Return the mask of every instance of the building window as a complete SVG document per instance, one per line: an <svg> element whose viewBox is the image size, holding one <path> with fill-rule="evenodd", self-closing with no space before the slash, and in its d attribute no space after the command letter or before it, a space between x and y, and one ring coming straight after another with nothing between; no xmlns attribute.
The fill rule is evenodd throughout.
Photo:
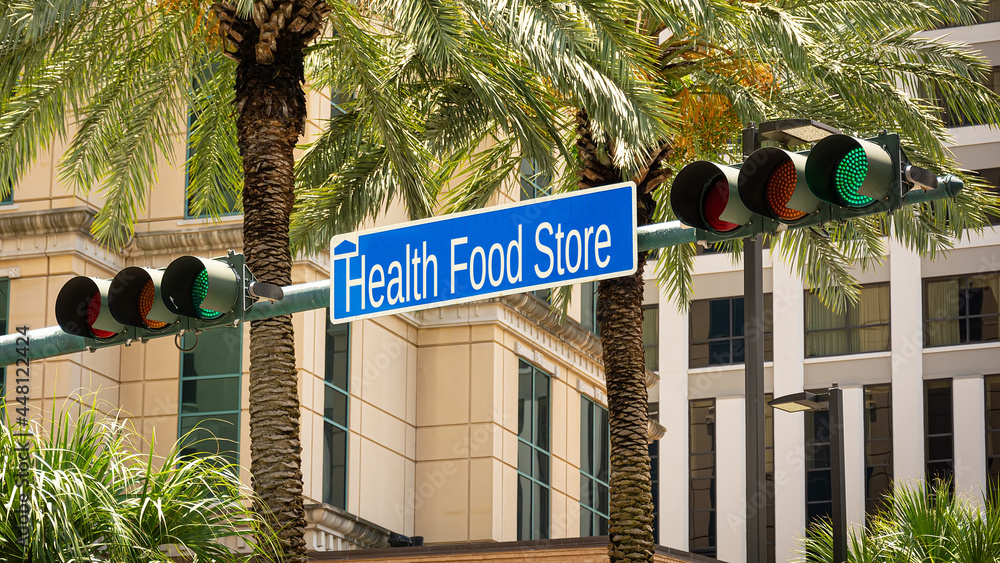
<svg viewBox="0 0 1000 563"><path fill-rule="evenodd" d="M890 492L893 473L892 424L892 404L891 385L886 384L864 386L865 414L865 480L866 514L870 516L879 512L884 506L884 498Z"/></svg>
<svg viewBox="0 0 1000 563"><path fill-rule="evenodd" d="M818 295L812 292L806 292L805 303L805 357L813 357L885 351L890 350L890 296L888 282L862 286L858 303L854 304L849 303L844 311L836 313L827 308L820 300Z"/></svg>
<svg viewBox="0 0 1000 563"><path fill-rule="evenodd" d="M238 465L239 453L242 339L242 327L208 329L197 336L197 346L191 352L182 352L181 371L181 404L179 420L179 430L181 437L190 432L181 453L185 455L204 453L221 455L233 466ZM192 332L184 335L184 349L194 345Z"/></svg>
<svg viewBox="0 0 1000 563"><path fill-rule="evenodd" d="M689 368L696 368L718 365L737 364L745 362L745 342L744 297L739 297L692 301L691 305L690 320L690 341ZM763 302L764 346L764 361L772 361L772 335L773 331L772 294L765 294Z"/></svg>
<svg viewBox="0 0 1000 563"><path fill-rule="evenodd" d="M549 375L521 359L519 365L518 426L518 449L517 540L547 539L549 535L550 455L550 420L549 407L550 385Z"/></svg>
<svg viewBox="0 0 1000 563"><path fill-rule="evenodd" d="M520 196L520 200L523 201L551 195L551 176L547 173L538 169L537 164L528 158L522 158L519 171L519 177L521 189Z"/></svg>
<svg viewBox="0 0 1000 563"><path fill-rule="evenodd" d="M716 557L716 478L715 431L715 399L690 400L690 430L689 445L690 467L689 510L690 533L689 548L690 552L710 557Z"/></svg>
<svg viewBox="0 0 1000 563"><path fill-rule="evenodd" d="M976 174L983 178L989 185L989 190L994 197L1000 197L1000 168L993 168L989 169L976 170ZM995 84L994 91L1000 92L1000 67L994 67L993 71L994 83ZM1000 225L1000 215L995 215L987 213L987 218L991 225Z"/></svg>
<svg viewBox="0 0 1000 563"><path fill-rule="evenodd" d="M580 524L580 533L582 537L608 534L609 498L610 444L608 411L586 397L581 397L581 462L580 501L581 505Z"/></svg>
<svg viewBox="0 0 1000 563"><path fill-rule="evenodd" d="M0 280L0 335L4 335L8 334L8 327L10 286L9 279L4 278ZM6 422L5 409L6 385L6 366L0 366L0 423Z"/></svg>
<svg viewBox="0 0 1000 563"><path fill-rule="evenodd" d="M776 546L775 537L775 489L774 466L774 434L773 415L774 409L769 404L773 398L773 394L767 393L764 398L765 430L764 436L765 440L765 471L766 549L767 563L775 563Z"/></svg>
<svg viewBox="0 0 1000 563"><path fill-rule="evenodd" d="M1000 272L992 272L983 274L953 276L924 280L924 344L929 347L995 341L1000 340Z"/></svg>
<svg viewBox="0 0 1000 563"><path fill-rule="evenodd" d="M8 182L8 190L4 193L0 193L0 206L13 204L13 195L14 187L13 182Z"/></svg>
<svg viewBox="0 0 1000 563"><path fill-rule="evenodd" d="M652 371L658 371L658 344L659 340L658 319L658 305L644 305L643 309L642 334L644 355L645 369Z"/></svg>
<svg viewBox="0 0 1000 563"><path fill-rule="evenodd" d="M926 481L930 482L936 480L951 482L954 474L954 465L953 461L954 451L952 391L952 383L950 379L925 381L924 389L925 399L925 438Z"/></svg>
<svg viewBox="0 0 1000 563"><path fill-rule="evenodd" d="M581 325L586 329L591 331L596 335L600 336L600 329L597 318L598 286L600 282L594 281L581 284Z"/></svg>
<svg viewBox="0 0 1000 563"><path fill-rule="evenodd" d="M325 351L323 430L324 434L323 451L323 502L346 510L348 438L349 407L350 323L332 324L329 320L329 309L327 309L327 325Z"/></svg>
<svg viewBox="0 0 1000 563"><path fill-rule="evenodd" d="M981 23L994 22L1000 21L1000 0L989 0L980 12L980 17ZM994 67L994 76L995 74L998 67ZM998 90L994 89L995 93Z"/></svg>
<svg viewBox="0 0 1000 563"><path fill-rule="evenodd" d="M653 535L655 543L659 543L659 516L660 512L659 485L659 441L650 441L648 448L650 462L651 492L653 508Z"/></svg>
<svg viewBox="0 0 1000 563"><path fill-rule="evenodd" d="M331 118L347 114L346 105L350 100L350 97L338 92L331 93Z"/></svg>
<svg viewBox="0 0 1000 563"><path fill-rule="evenodd" d="M985 377L986 408L986 458L990 500L995 504L1000 501L997 497L1000 492L1000 375L990 375Z"/></svg>
<svg viewBox="0 0 1000 563"><path fill-rule="evenodd" d="M815 411L811 410L805 412L805 437L806 507L807 525L811 525L819 519L824 517L829 518L832 510L832 478L830 460L831 453L830 448L829 411ZM817 394L826 394L823 390L813 390Z"/></svg>

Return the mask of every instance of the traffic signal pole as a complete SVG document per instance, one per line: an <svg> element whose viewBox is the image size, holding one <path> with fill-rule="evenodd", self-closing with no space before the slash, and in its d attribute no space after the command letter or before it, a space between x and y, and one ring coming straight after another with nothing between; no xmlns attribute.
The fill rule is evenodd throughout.
<svg viewBox="0 0 1000 563"><path fill-rule="evenodd" d="M744 315L746 320L745 339L745 384L746 504L746 523L747 563L766 563L766 514L767 496L765 459L764 412L763 283L762 235L755 234L744 241ZM742 133L742 149L745 158L760 148L760 138L756 127L751 123Z"/></svg>

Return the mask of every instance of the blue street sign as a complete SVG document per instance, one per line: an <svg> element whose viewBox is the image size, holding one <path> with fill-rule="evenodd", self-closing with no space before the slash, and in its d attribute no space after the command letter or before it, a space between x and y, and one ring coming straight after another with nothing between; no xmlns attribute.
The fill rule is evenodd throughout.
<svg viewBox="0 0 1000 563"><path fill-rule="evenodd" d="M331 321L337 323L541 289L631 274L637 266L636 213L636 186L631 182L392 226L369 231L339 235L331 240Z"/></svg>

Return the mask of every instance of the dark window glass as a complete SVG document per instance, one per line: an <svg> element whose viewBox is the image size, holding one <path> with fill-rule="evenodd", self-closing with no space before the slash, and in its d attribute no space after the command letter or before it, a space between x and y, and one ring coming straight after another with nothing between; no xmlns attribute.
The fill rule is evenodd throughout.
<svg viewBox="0 0 1000 563"><path fill-rule="evenodd" d="M607 535L608 505L610 446L608 411L585 397L581 397L581 495L580 536Z"/></svg>
<svg viewBox="0 0 1000 563"><path fill-rule="evenodd" d="M581 325L600 337L600 328L597 319L598 282L593 281L581 284Z"/></svg>
<svg viewBox="0 0 1000 563"><path fill-rule="evenodd" d="M1000 375L991 375L985 377L986 402L985 406L986 432L986 457L988 481L990 485L989 490L990 499L993 503L1000 502L1000 498L997 498L1000 493Z"/></svg>
<svg viewBox="0 0 1000 563"><path fill-rule="evenodd" d="M954 476L953 449L953 427L952 384L950 379L926 381L924 386L925 396L925 444L926 478L928 482L935 480L946 480L951 482Z"/></svg>
<svg viewBox="0 0 1000 563"><path fill-rule="evenodd" d="M863 286L858 304L848 304L844 311L835 313L826 307L815 293L806 291L805 306L805 348L807 357L813 357L883 351L890 351L890 295L888 282Z"/></svg>
<svg viewBox="0 0 1000 563"><path fill-rule="evenodd" d="M980 13L980 18L981 22L995 22L1000 21L1000 0L988 0ZM996 75L997 67L994 67L994 76ZM993 91L1000 93L995 86Z"/></svg>
<svg viewBox="0 0 1000 563"><path fill-rule="evenodd" d="M811 525L817 520L824 517L829 518L832 510L832 485L829 416L829 411L806 411L804 415L805 425L805 435L806 507L807 525ZM812 391L818 394L824 391Z"/></svg>
<svg viewBox="0 0 1000 563"><path fill-rule="evenodd" d="M0 279L0 335L6 335L8 332L8 323L10 296L10 284L8 279ZM4 402L6 394L6 366L0 366L0 425L6 421Z"/></svg>
<svg viewBox="0 0 1000 563"><path fill-rule="evenodd" d="M518 540L547 539L549 534L549 496L550 486L549 473L550 467L549 454L549 405L550 383L548 374L523 360L519 360L518 408L518 500L517 523ZM586 498L596 507L602 506L600 500L592 489L593 497Z"/></svg>
<svg viewBox="0 0 1000 563"><path fill-rule="evenodd" d="M924 280L923 291L925 346L940 346L1000 340L1000 271L981 274L954 276Z"/></svg>
<svg viewBox="0 0 1000 563"><path fill-rule="evenodd" d="M0 193L0 205L8 205L13 203L13 193L14 189L13 182L8 182L8 188L5 193Z"/></svg>
<svg viewBox="0 0 1000 563"><path fill-rule="evenodd" d="M537 164L531 160L526 158L522 158L519 171L520 186L521 186L520 199L523 201L551 195L551 177L545 172L538 169Z"/></svg>
<svg viewBox="0 0 1000 563"><path fill-rule="evenodd" d="M985 124L966 115L962 106L948 108L942 96L938 92L936 96L941 118L945 125L949 127L959 127ZM1000 93L1000 67L994 67L986 73L982 83L995 93ZM997 0L990 0L982 13L986 21L1000 21L998 15Z"/></svg>
<svg viewBox="0 0 1000 563"><path fill-rule="evenodd" d="M208 329L197 336L197 346L191 352L182 352L179 427L181 437L191 432L184 440L182 452L185 456L202 453L223 455L232 466L238 465L240 418L242 339L242 327ZM184 338L183 346L187 348L194 345L194 335L189 333Z"/></svg>
<svg viewBox="0 0 1000 563"><path fill-rule="evenodd" d="M690 320L690 340L689 367L692 368L743 363L745 358L745 334L747 329L744 317L744 297L727 298L693 301L691 305ZM764 356L766 361L773 360L773 327L772 294L765 294L763 304Z"/></svg>
<svg viewBox="0 0 1000 563"><path fill-rule="evenodd" d="M865 385L865 478L866 514L870 516L875 514L884 507L884 497L890 492L893 472L892 423L892 404L891 385Z"/></svg>
<svg viewBox="0 0 1000 563"><path fill-rule="evenodd" d="M712 399L690 400L690 423L689 448L690 457L689 508L690 529L689 548L691 552L709 557L716 557L716 536L715 431L715 401Z"/></svg>
<svg viewBox="0 0 1000 563"><path fill-rule="evenodd" d="M349 404L350 334L350 323L332 324L329 320L329 309L327 309L327 323L325 357L324 392L324 421L323 502L340 508L346 509Z"/></svg>
<svg viewBox="0 0 1000 563"><path fill-rule="evenodd" d="M984 179L990 185L990 190L994 196L1000 197L1000 168L994 168L990 169L982 169L975 172ZM1000 92L1000 67L993 67L994 91ZM986 214L991 225L1000 225L1000 215Z"/></svg>
<svg viewBox="0 0 1000 563"><path fill-rule="evenodd" d="M659 340L658 319L658 305L644 305L643 310L642 332L645 368L651 371L656 371L659 369L658 364L658 344Z"/></svg>

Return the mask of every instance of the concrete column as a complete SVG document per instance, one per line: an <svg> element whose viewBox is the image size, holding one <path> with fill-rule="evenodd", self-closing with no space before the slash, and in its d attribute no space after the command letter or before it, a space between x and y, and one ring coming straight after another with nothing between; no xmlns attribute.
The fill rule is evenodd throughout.
<svg viewBox="0 0 1000 563"><path fill-rule="evenodd" d="M659 351L660 381L658 385L660 422L667 430L659 445L659 544L687 551L689 543L689 417L688 392L688 347L689 335L687 314L682 312L661 293L659 303Z"/></svg>
<svg viewBox="0 0 1000 563"><path fill-rule="evenodd" d="M984 376L953 377L953 393L955 490L956 494L964 496L982 509L983 505L983 495L987 478L986 474L985 395Z"/></svg>
<svg viewBox="0 0 1000 563"><path fill-rule="evenodd" d="M865 419L864 390L862 386L843 387L845 455L844 461L846 469L847 519L848 525L856 531L864 526L865 512Z"/></svg>
<svg viewBox="0 0 1000 563"><path fill-rule="evenodd" d="M716 398L716 423L715 427L716 445L716 471L717 559L731 563L745 563L747 550L746 539L746 474L745 399L741 397ZM761 509L764 505L762 500Z"/></svg>
<svg viewBox="0 0 1000 563"><path fill-rule="evenodd" d="M801 547L800 540L805 524L804 422L802 414L774 410L775 472L775 546L776 560L780 562L797 559L796 553ZM804 353L804 311L803 286L790 265L782 262L775 253L773 265L774 353L773 369L775 397L803 391L804 371L803 365Z"/></svg>
<svg viewBox="0 0 1000 563"><path fill-rule="evenodd" d="M894 239L889 239L889 264L891 275L890 305L891 309L892 388L893 446L893 473L895 482L900 483L923 479L925 468L924 445L924 412L922 355L923 337L921 264L919 256Z"/></svg>

